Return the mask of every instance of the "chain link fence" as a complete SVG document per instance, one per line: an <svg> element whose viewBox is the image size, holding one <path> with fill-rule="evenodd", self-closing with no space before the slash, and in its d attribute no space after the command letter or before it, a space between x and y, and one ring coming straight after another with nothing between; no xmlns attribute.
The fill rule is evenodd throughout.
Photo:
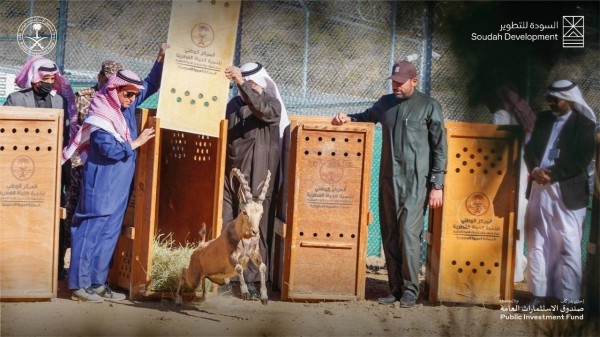
<svg viewBox="0 0 600 337"><path fill-rule="evenodd" d="M459 53L453 39L456 29L447 19L455 11L468 11L471 6L494 6L493 4L443 3L379 1L276 1L243 1L240 21L235 63L261 62L278 85L289 114L324 116L332 116L337 112L355 113L363 111L382 95L391 92L391 84L386 79L394 62L403 59L411 60L418 69L420 90L438 99L447 120L481 123L489 123L491 115L483 103L473 99L468 81L478 75L478 69ZM65 48L46 56L53 59L64 59L64 72L77 90L94 84L102 61L115 60L142 76L148 74L161 43L166 41L171 9L171 1L67 1L49 0L45 1L0 1L0 73L16 74L26 59L16 40L16 30L25 19L32 16L42 16L66 30ZM535 62L523 72L526 79L520 86L522 96L528 99L534 111L545 110L544 89L551 79L569 78L577 83L588 103L600 118L600 74L597 70L600 58L597 13L580 13L586 16L586 47L581 49L561 49L555 63L545 68L537 68ZM368 256L379 256L381 243L378 216L378 179L381 148L381 129L376 127L371 188L371 210L374 214L374 223L369 227ZM157 95L145 102L144 107L156 107ZM66 20L59 20L59 9L67 10Z"/></svg>

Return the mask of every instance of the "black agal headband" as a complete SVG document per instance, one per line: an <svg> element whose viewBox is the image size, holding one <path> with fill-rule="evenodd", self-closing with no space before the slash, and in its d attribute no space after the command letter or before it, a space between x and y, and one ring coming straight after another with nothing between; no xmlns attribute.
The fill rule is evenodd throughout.
<svg viewBox="0 0 600 337"><path fill-rule="evenodd" d="M52 72L57 71L57 69L56 65L54 65L51 67L42 66L38 68L38 71Z"/></svg>
<svg viewBox="0 0 600 337"><path fill-rule="evenodd" d="M576 85L574 82L571 82L571 85L564 87L555 87L551 85L548 88L549 91L557 92L566 91L573 89Z"/></svg>
<svg viewBox="0 0 600 337"><path fill-rule="evenodd" d="M250 76L257 73L263 68L261 64L260 63L256 63L257 65L258 66L254 69L244 72L242 72L242 77L245 77Z"/></svg>
<svg viewBox="0 0 600 337"><path fill-rule="evenodd" d="M132 79L124 75L120 69L116 74L116 76L130 83L138 85L143 85L143 82L139 80Z"/></svg>

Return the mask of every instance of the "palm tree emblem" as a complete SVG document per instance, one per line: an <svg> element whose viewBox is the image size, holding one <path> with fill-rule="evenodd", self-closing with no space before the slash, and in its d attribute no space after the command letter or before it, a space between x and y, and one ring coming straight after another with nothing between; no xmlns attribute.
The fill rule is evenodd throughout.
<svg viewBox="0 0 600 337"><path fill-rule="evenodd" d="M43 40L47 38L45 37L39 37L39 32L42 28L42 26L40 23L36 23L32 25L33 30L35 30L36 37L26 37L28 38L34 42L34 43L30 48L32 51L36 46L43 50L43 46L39 43Z"/></svg>
<svg viewBox="0 0 600 337"><path fill-rule="evenodd" d="M13 175L16 179L21 180L25 180L29 179L33 175L35 167L33 162L30 157L24 156L18 156L13 162L12 167Z"/></svg>
<svg viewBox="0 0 600 337"><path fill-rule="evenodd" d="M208 24L200 23L195 26L192 30L191 35L192 40L197 46L202 47L206 47L212 43L214 38L214 33L212 28Z"/></svg>

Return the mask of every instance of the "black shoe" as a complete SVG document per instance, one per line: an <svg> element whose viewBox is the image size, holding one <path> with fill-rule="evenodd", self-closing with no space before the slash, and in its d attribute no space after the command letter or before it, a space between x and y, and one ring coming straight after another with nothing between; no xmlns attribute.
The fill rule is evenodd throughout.
<svg viewBox="0 0 600 337"><path fill-rule="evenodd" d="M248 283L247 285L249 294L249 298L246 299L253 300L260 300L260 295L256 288L255 287L254 283Z"/></svg>
<svg viewBox="0 0 600 337"><path fill-rule="evenodd" d="M542 297L534 296L531 301L524 305L520 307L522 313L523 312L528 313L541 309L545 309L546 303L546 301L544 297Z"/></svg>
<svg viewBox="0 0 600 337"><path fill-rule="evenodd" d="M406 308L410 308L415 306L416 302L416 298L413 294L408 291L405 291L403 294L402 298L400 299L400 303L401 307Z"/></svg>
<svg viewBox="0 0 600 337"><path fill-rule="evenodd" d="M378 299L378 303L380 304L387 305L391 305L395 302L399 300L399 298L396 294L392 293L386 297L380 298Z"/></svg>

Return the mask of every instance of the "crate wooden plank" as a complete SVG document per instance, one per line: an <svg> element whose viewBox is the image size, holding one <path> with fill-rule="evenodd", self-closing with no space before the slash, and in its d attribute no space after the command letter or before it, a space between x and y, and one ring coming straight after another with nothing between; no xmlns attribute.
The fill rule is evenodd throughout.
<svg viewBox="0 0 600 337"><path fill-rule="evenodd" d="M58 238L60 207L60 159L62 147L62 119L63 111L58 109L36 109L16 107L0 107L0 291L0 300L46 300L57 296L57 278Z"/></svg>
<svg viewBox="0 0 600 337"><path fill-rule="evenodd" d="M331 118L302 117L292 116L291 136L291 149L289 165L288 194L288 209L286 229L282 296L283 300L307 300L364 299L366 252L366 242L368 215L370 174L373 134L373 124L353 123L342 126L331 126Z"/></svg>
<svg viewBox="0 0 600 337"><path fill-rule="evenodd" d="M513 293L514 253L516 201L519 186L515 177L519 169L519 137L520 129L516 127L452 122L447 122L448 152L448 172L445 179L443 208L430 211L430 224L429 228L431 244L428 248L426 281L428 285L430 302L440 301L497 304L502 300L512 299Z"/></svg>
<svg viewBox="0 0 600 337"><path fill-rule="evenodd" d="M226 152L227 146L226 137L228 129L228 120L222 120L220 124L220 137L217 146L217 153L215 175L213 210L213 216L212 231L207 233L207 238L214 239L220 235L223 224L222 213L225 178L226 174L225 175Z"/></svg>
<svg viewBox="0 0 600 337"><path fill-rule="evenodd" d="M133 242L133 256L130 285L130 297L134 299L143 297L149 286L152 258L153 245L158 208L158 180L161 136L160 129L160 119L151 116L147 121L147 127L154 127L156 131L156 135L140 148L139 155L139 166L136 172L140 175L137 186L135 186L136 200L135 215L134 215L136 238Z"/></svg>
<svg viewBox="0 0 600 337"><path fill-rule="evenodd" d="M166 54L157 113L163 128L215 137L219 136L220 121L222 120L227 102L230 81L224 76L224 69L233 63L234 52L241 1L183 1L177 0L173 2L167 42L172 45Z"/></svg>

